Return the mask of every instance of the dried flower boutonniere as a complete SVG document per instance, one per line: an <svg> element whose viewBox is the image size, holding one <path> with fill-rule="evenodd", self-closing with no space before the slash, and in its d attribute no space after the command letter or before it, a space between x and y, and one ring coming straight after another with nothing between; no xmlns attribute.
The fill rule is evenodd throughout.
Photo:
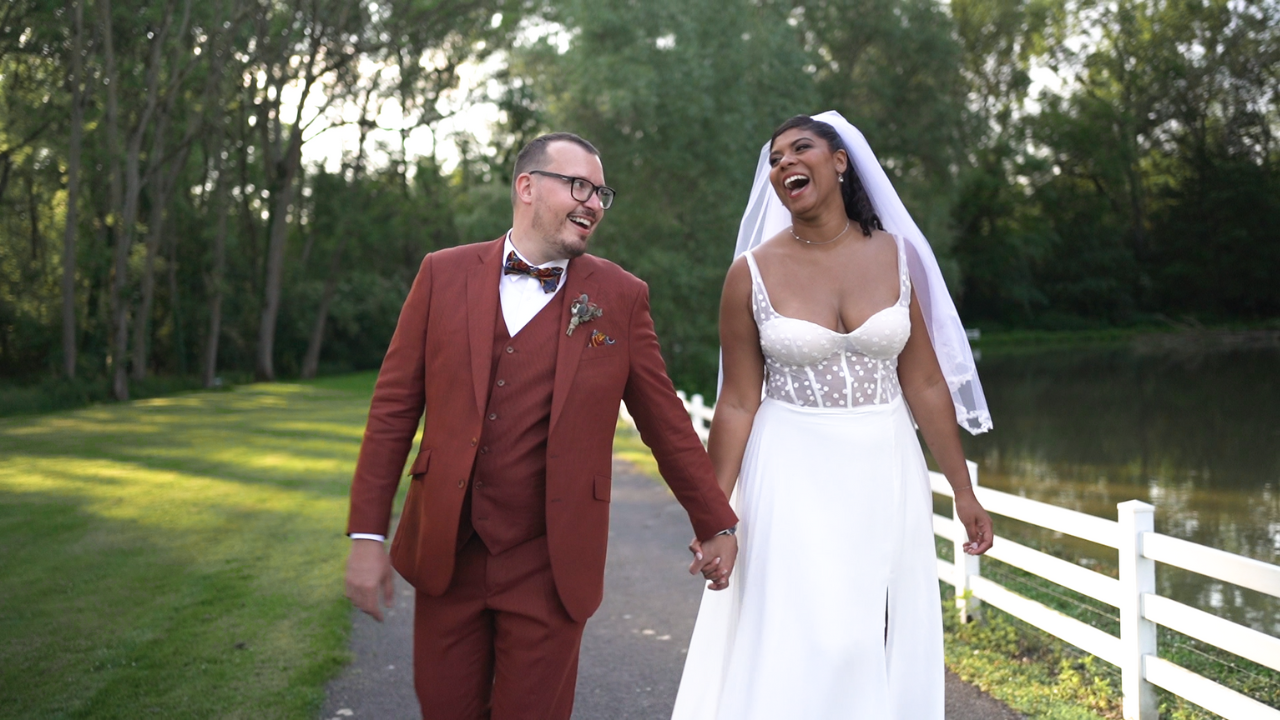
<svg viewBox="0 0 1280 720"><path fill-rule="evenodd" d="M576 327L580 324L588 322L603 315L603 310L595 304L590 302L587 294L582 294L571 303L570 311L571 317L565 334L571 336Z"/></svg>

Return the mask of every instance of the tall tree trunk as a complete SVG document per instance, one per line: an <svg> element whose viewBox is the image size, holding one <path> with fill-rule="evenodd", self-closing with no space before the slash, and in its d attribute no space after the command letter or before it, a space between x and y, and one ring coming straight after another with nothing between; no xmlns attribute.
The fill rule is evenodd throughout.
<svg viewBox="0 0 1280 720"><path fill-rule="evenodd" d="M75 379L77 359L75 298L76 250L77 215L83 122L81 53L83 48L83 0L68 0L68 7L74 19L70 86L72 97L70 137L68 157L68 190L64 234L62 265L62 339L64 375L70 379Z"/></svg>
<svg viewBox="0 0 1280 720"><path fill-rule="evenodd" d="M228 227L227 214L222 194L226 186L223 177L224 164L218 151L217 156L218 179L215 189L214 213L218 220L214 240L214 265L208 283L210 289L209 324L206 338L202 372L203 386L207 388L214 387L216 380L218 350L222 318L222 306L224 290L224 279L226 259L225 250Z"/></svg>
<svg viewBox="0 0 1280 720"><path fill-rule="evenodd" d="M155 260L161 248L168 198L186 164L191 141L201 129L203 116L198 115L189 121L186 134L177 144L177 155L165 159L167 134L180 92L180 86L192 66L191 51L180 41L175 44L174 54L169 67L170 81L165 93L165 105L158 112L147 169L147 181L153 189L151 215L148 230L142 287L142 295L134 329L132 376L139 380L146 378L149 367L155 284ZM204 92L206 102L210 99L220 77L223 54L209 53L212 57ZM192 0L182 0L183 12L175 33L179 38L185 33L189 25ZM209 43L205 43L204 51L209 49Z"/></svg>
<svg viewBox="0 0 1280 720"><path fill-rule="evenodd" d="M31 260L35 262L39 259L41 246L43 244L39 224L39 207L38 198L35 187L35 177L36 169L34 165L27 177L27 182L29 229L29 234Z"/></svg>
<svg viewBox="0 0 1280 720"><path fill-rule="evenodd" d="M164 238L164 224L166 220L166 205L168 197L187 158L187 151L183 149L173 161L167 173L162 165L151 172L152 204L146 246L146 252L138 312L135 318L132 369L132 377L138 381L147 377L150 353L151 322L154 308L155 276L154 269L155 261ZM163 121L157 129L157 146L163 143ZM152 152L160 152L158 146Z"/></svg>
<svg viewBox="0 0 1280 720"><path fill-rule="evenodd" d="M344 218L339 221L337 229L338 244L332 255L316 317L302 365L301 373L303 377L309 379L314 378L318 369L318 363L323 343L328 313L342 269L341 262L349 236ZM373 124L370 120L370 107L374 93L378 86L377 80L381 75L381 69L375 75L361 103L361 113L359 121L360 133L357 154L352 168L351 187L359 191L363 174L367 139Z"/></svg>
<svg viewBox="0 0 1280 720"><path fill-rule="evenodd" d="M273 363L275 335L282 290L285 249L289 226L288 217L293 201L297 176L301 160L302 128L300 124L295 124L289 138L287 148L280 162L277 184L273 191L273 204L268 245L266 274L264 286L264 304L260 323L255 374L259 380L275 380Z"/></svg>
<svg viewBox="0 0 1280 720"><path fill-rule="evenodd" d="M186 377L187 369L185 350L185 342L181 317L179 286L177 279L178 263L178 234L170 235L169 244L168 273L168 280L170 295L170 317L175 357L177 361L177 369L179 376Z"/></svg>
<svg viewBox="0 0 1280 720"><path fill-rule="evenodd" d="M301 370L302 378L313 379L316 374L326 326L328 313L341 271L341 263L347 241L347 235L343 234L331 258L325 284Z"/></svg>
<svg viewBox="0 0 1280 720"><path fill-rule="evenodd" d="M124 158L123 202L117 207L119 226L116 230L116 274L113 285L114 342L112 347L113 367L113 389L118 400L128 400L128 379L126 372L128 349L128 316L129 304L123 296L127 280L127 264L135 232L142 181L140 165L142 143L156 105L160 81L161 52L172 20L173 7L168 5L160 28L152 37L146 77L146 98L129 138ZM112 93L119 80L114 74L109 74ZM105 12L109 13L110 0L104 0ZM111 64L114 71L114 57Z"/></svg>
<svg viewBox="0 0 1280 720"><path fill-rule="evenodd" d="M145 248L145 259L140 283L141 295L134 318L131 371L131 377L135 380L144 380L148 373L149 343L155 284L154 264L163 231L164 217L163 194L160 188L156 188L156 192L152 194L152 204Z"/></svg>
<svg viewBox="0 0 1280 720"><path fill-rule="evenodd" d="M110 345L110 359L113 379L112 384L113 396L120 401L128 400L129 391L125 357L127 341L126 304L122 298L127 281L128 249L119 214L123 204L121 182L118 97L119 76L115 65L111 5L110 0L98 0L102 37L106 91L105 129L109 162L109 172L111 235L114 243L113 272L109 297L112 326L112 337Z"/></svg>
<svg viewBox="0 0 1280 720"><path fill-rule="evenodd" d="M12 154L9 150L0 154L0 202L2 202L7 190L12 168Z"/></svg>

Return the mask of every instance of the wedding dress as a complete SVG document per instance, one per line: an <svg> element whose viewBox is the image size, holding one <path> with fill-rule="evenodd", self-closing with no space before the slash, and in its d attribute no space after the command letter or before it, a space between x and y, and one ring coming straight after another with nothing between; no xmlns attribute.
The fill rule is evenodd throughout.
<svg viewBox="0 0 1280 720"><path fill-rule="evenodd" d="M932 500L922 451L901 393L896 367L910 332L911 281L903 240L897 236L900 298L851 332L841 333L807 321L782 316L774 310L752 252L745 251L752 278L752 307L766 364L766 394L754 420L733 501L740 520L738 561L728 590L704 592L672 720L941 720L944 714L941 612L932 526Z"/></svg>

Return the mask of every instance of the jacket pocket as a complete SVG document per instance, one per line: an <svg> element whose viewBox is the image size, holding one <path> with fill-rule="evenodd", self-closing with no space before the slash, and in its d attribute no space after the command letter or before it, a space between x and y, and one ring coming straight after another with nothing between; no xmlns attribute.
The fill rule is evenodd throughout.
<svg viewBox="0 0 1280 720"><path fill-rule="evenodd" d="M594 477L593 488L594 499L606 502L611 502L611 477L598 475Z"/></svg>
<svg viewBox="0 0 1280 720"><path fill-rule="evenodd" d="M580 363L603 360L618 360L626 358L626 354L618 347L607 347L589 348L585 349L581 356Z"/></svg>
<svg viewBox="0 0 1280 720"><path fill-rule="evenodd" d="M416 478L423 475L427 472L431 453L429 448L420 451L416 457L407 475Z"/></svg>

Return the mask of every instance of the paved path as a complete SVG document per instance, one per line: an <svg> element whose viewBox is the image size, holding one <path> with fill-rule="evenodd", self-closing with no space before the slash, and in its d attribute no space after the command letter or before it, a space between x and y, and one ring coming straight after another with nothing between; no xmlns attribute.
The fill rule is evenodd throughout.
<svg viewBox="0 0 1280 720"><path fill-rule="evenodd" d="M701 592L701 582L687 574L688 553L685 547L692 533L685 514L662 486L620 464L615 467L611 528L604 603L585 630L573 720L669 720ZM351 646L356 660L330 684L322 719L368 718L380 720L409 720L421 717L412 687L411 660L412 590L398 578L396 606L382 625L356 612ZM947 673L947 720L1017 720L1018 714Z"/></svg>

